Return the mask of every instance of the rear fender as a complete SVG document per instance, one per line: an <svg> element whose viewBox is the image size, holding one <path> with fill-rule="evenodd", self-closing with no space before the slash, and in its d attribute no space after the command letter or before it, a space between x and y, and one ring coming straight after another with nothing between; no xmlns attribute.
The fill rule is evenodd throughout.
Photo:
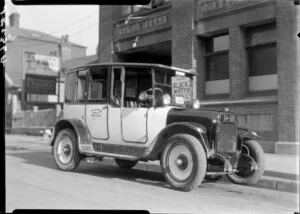
<svg viewBox="0 0 300 214"><path fill-rule="evenodd" d="M206 127L201 124L196 123L180 122L175 122L165 127L157 136L152 144L149 149L150 150L147 156L147 159L154 159L152 160L159 159L160 154L166 146L168 138L175 134L180 133L185 133L190 134L197 138L199 140L205 151L207 156L209 156L210 152L209 148L210 148L206 134Z"/></svg>
<svg viewBox="0 0 300 214"><path fill-rule="evenodd" d="M84 152L91 150L92 148L92 143L91 136L87 129L86 129L84 125L80 120L74 119L62 119L58 121L57 121L54 128L53 133L50 140L50 145L53 146L57 135L61 130L68 128L73 130L76 135L78 144L79 146L79 151L81 152L86 151Z"/></svg>

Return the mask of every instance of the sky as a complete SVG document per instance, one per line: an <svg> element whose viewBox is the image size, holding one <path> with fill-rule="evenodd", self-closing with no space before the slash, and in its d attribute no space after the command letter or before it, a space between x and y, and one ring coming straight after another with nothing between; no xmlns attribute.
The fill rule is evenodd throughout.
<svg viewBox="0 0 300 214"><path fill-rule="evenodd" d="M17 12L20 14L20 27L22 28L44 32L60 38L63 35L68 34L70 41L87 47L86 55L91 55L96 54L96 48L98 44L98 39L99 5L60 5L55 6L51 5L35 6L31 5L21 6L12 4L11 0L4 0L7 7L6 18L12 13Z"/></svg>

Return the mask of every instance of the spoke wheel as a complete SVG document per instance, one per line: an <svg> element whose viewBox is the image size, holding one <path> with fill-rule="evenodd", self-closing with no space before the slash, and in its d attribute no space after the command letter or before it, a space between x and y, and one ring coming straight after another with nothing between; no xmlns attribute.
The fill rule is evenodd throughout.
<svg viewBox="0 0 300 214"><path fill-rule="evenodd" d="M73 147L71 139L67 137L63 137L58 143L57 151L57 155L60 162L64 164L68 164L72 159L72 153Z"/></svg>
<svg viewBox="0 0 300 214"><path fill-rule="evenodd" d="M200 142L193 136L186 134L178 134L173 136L168 140L167 145L164 150L161 158L161 162L163 174L165 178L171 186L179 190L189 191L196 187L200 185L205 175L207 166L207 161L205 152Z"/></svg>
<svg viewBox="0 0 300 214"><path fill-rule="evenodd" d="M73 131L70 129L64 129L60 131L56 137L53 148L52 149L52 153L54 157L55 163L59 169L66 171L72 171L76 169L80 162L82 158L82 157L78 150L77 140L75 135Z"/></svg>

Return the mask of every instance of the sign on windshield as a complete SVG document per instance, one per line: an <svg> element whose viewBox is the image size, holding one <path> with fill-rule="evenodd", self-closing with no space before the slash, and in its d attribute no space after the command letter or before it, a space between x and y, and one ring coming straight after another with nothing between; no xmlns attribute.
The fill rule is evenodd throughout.
<svg viewBox="0 0 300 214"><path fill-rule="evenodd" d="M172 97L176 104L183 104L186 102L191 101L191 80L189 77L185 77L177 76L176 77L172 77Z"/></svg>

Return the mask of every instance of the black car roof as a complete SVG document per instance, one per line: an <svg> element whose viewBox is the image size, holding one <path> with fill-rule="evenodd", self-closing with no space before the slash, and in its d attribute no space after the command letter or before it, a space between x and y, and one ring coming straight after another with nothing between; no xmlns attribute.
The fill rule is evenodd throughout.
<svg viewBox="0 0 300 214"><path fill-rule="evenodd" d="M162 65L163 64L147 63L138 63L120 62L113 62L109 63L101 63L89 64L72 68L67 70L67 72L77 69L90 67L97 66L105 65L110 66L138 66L155 67L168 69L182 72L188 74L193 75L197 75L197 73L193 72L193 71L176 67L172 66Z"/></svg>

